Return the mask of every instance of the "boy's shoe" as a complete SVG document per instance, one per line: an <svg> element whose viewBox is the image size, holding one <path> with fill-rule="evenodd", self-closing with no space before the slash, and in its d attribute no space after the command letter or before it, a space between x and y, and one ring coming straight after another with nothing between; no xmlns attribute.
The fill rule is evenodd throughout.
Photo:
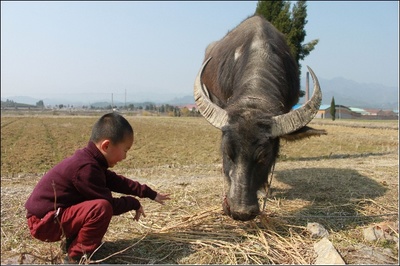
<svg viewBox="0 0 400 266"><path fill-rule="evenodd" d="M63 264L79 264L79 261L77 259L73 258L72 258L67 255L67 256L64 257Z"/></svg>
<svg viewBox="0 0 400 266"><path fill-rule="evenodd" d="M68 253L68 250L74 239L75 238L66 238L61 240L60 248L66 253Z"/></svg>
<svg viewBox="0 0 400 266"><path fill-rule="evenodd" d="M66 242L65 246L66 250L65 250L67 254L68 252L68 250L74 239L70 238L66 238Z"/></svg>

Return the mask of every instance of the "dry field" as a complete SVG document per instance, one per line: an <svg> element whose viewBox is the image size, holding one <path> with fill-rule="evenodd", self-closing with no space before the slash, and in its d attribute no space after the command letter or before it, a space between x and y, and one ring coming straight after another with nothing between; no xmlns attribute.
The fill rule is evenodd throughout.
<svg viewBox="0 0 400 266"><path fill-rule="evenodd" d="M363 230L375 225L386 228L388 234L398 239L398 227L388 226L398 221L398 121L360 121L344 120L338 121L316 120L311 123L313 127L326 129L329 135L290 143L282 141L280 157L275 167L271 196L267 201L264 213L251 222L234 221L223 214L221 206L224 186L221 170L221 161L219 148L220 132L201 118L144 117L127 116L135 131L135 143L126 160L117 165L113 170L153 187L157 191L171 193L173 199L163 206L146 199L141 200L147 216L135 223L132 213L114 217L104 238L104 243L91 259L112 264L311 264L317 261L313 246L319 239L313 239L306 228L308 222L318 222L329 231L329 239L347 264L398 264L398 243L388 240L369 242L363 238ZM91 129L98 116L65 116L13 115L1 114L1 263L56 264L63 258L60 242L46 243L33 239L30 235L26 224L24 203L35 185L44 173L61 160L87 144Z"/></svg>

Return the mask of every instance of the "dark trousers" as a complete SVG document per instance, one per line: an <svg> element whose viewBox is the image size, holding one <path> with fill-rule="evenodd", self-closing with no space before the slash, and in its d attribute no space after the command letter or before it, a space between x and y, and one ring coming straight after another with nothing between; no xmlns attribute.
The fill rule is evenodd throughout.
<svg viewBox="0 0 400 266"><path fill-rule="evenodd" d="M34 216L28 217L28 225L32 236L42 241L53 242L61 240L62 234L64 232L66 238L73 239L68 249L68 253L69 257L78 257L83 255L92 253L101 243L102 239L106 232L113 214L113 210L111 205L107 200L98 199L83 202L79 204L63 209L58 216L58 222L55 217L56 211L49 212L46 216L41 219ZM62 229L61 228L59 222L61 223Z"/></svg>

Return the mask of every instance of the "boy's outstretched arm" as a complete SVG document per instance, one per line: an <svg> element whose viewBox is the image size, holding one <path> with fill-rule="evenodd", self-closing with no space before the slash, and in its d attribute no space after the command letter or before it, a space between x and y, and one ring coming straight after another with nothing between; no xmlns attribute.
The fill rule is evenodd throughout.
<svg viewBox="0 0 400 266"><path fill-rule="evenodd" d="M165 194L157 193L157 195L155 199L154 200L159 203L162 204L164 204L165 199L166 200L170 200L170 194Z"/></svg>

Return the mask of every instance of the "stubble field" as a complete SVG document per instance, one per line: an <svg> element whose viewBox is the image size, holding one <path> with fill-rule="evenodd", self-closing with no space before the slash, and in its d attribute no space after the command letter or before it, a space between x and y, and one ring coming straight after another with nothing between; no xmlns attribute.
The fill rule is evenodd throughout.
<svg viewBox="0 0 400 266"><path fill-rule="evenodd" d="M330 240L345 262L349 264L398 264L398 211L398 121L363 121L343 120L339 121L315 120L309 125L327 131L328 135L295 142L281 142L281 149L272 182L272 193L266 203L265 211L253 221L245 222L234 221L223 214L221 205L224 193L220 149L220 131L214 128L201 118L143 117L125 115L135 130L135 142L127 158L112 169L118 173L147 184L160 192L171 193L172 199L162 206L147 199L141 200L147 216L136 223L131 212L113 218L104 239L104 243L92 258L98 262L126 264L314 264L317 256L312 246L320 240L312 238L307 228L308 222L318 222L328 230ZM24 203L41 176L53 166L87 144L92 126L100 116L54 116L1 114L1 263L26 263L45 264L60 263L64 255L59 243L44 243L31 238L26 224ZM390 239L369 242L364 238L363 230L373 226L383 228Z"/></svg>

